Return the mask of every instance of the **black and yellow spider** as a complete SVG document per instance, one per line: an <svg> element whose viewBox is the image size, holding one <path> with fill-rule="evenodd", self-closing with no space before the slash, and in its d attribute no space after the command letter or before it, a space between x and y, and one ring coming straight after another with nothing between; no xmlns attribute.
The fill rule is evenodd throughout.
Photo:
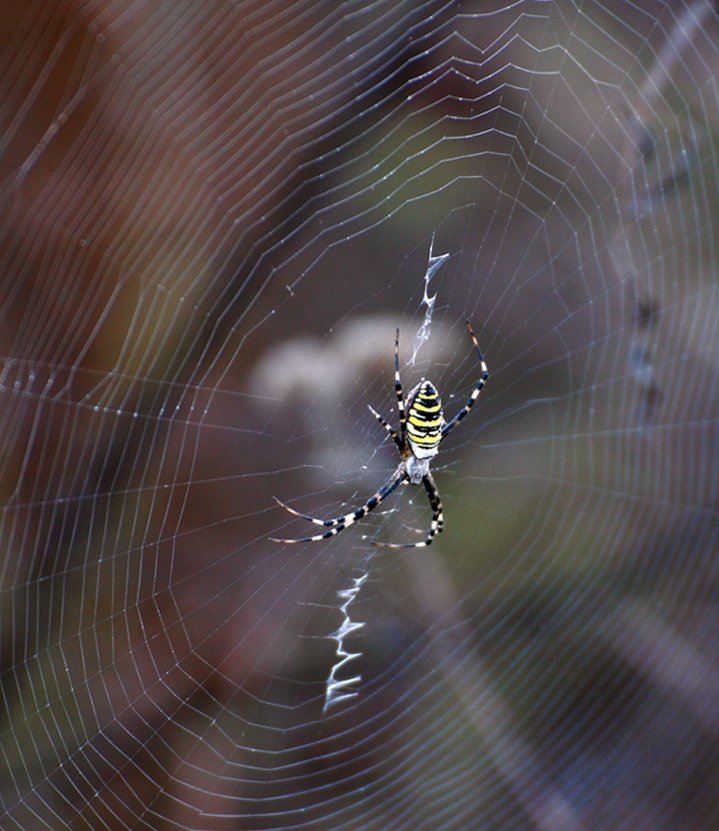
<svg viewBox="0 0 719 831"><path fill-rule="evenodd" d="M473 405L489 376L488 370L472 328L467 319L467 326L480 360L482 375L465 406L449 422L445 422L442 405L436 388L431 382L424 379L413 388L405 401L400 378L398 353L399 329L397 329L395 344L395 385L399 414L399 433L378 413L368 405L371 412L392 438L399 451L401 460L396 470L384 485L360 508L337 518L325 520L298 512L275 497L277 503L292 514L329 529L321 534L299 539L272 539L276 542L287 543L310 542L332 537L362 518L377 507L403 482L413 485L423 484L427 492L433 515L431 525L424 542L403 544L373 543L390 548L421 547L430 545L435 535L442 531L444 523L442 506L438 489L430 471L430 461L437 455L440 443L465 416Z"/></svg>

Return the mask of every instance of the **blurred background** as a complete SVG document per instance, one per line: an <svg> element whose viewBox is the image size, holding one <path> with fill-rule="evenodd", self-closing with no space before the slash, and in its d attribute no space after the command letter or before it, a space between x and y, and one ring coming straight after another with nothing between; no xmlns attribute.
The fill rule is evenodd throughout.
<svg viewBox="0 0 719 831"><path fill-rule="evenodd" d="M717 270L719 18L711 2L324 0L21 0L4 9L0 26L0 497L0 824L3 829L489 829L698 831L718 828L719 694L717 575L719 352ZM270 540L318 532L272 500L324 519L358 508L396 469L397 451L366 405L397 424L393 376L396 327L405 393L423 376L437 384L449 419L465 402L482 374L464 320L470 319L492 374L480 398L432 465L445 507L446 528L430 548L378 549L372 542L412 542L432 518L424 489L401 488L367 519L328 541L290 545ZM424 292L435 298L427 341L417 336L428 312ZM449 255L426 286L429 256Z"/></svg>

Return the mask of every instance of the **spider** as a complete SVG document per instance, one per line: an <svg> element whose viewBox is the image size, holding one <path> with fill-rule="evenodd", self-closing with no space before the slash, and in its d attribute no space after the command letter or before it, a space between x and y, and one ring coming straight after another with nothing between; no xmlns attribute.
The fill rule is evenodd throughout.
<svg viewBox="0 0 719 831"><path fill-rule="evenodd" d="M388 433L396 445L400 455L400 463L389 479L362 507L337 518L325 520L298 512L277 498L273 497L278 504L290 513L328 529L324 533L299 539L271 539L275 542L286 543L312 542L335 536L379 506L402 483L416 485L423 484L427 492L432 513L432 522L424 540L417 543L398 544L376 542L372 544L395 549L430 546L435 535L443 530L444 521L441 501L438 489L430 471L430 462L437 455L440 443L468 413L489 377L489 372L471 325L467 319L468 331L477 350L482 371L482 375L466 404L449 422L445 422L442 405L436 387L429 381L424 379L411 390L408 397L404 399L400 378L398 352L399 327L396 332L395 349L395 386L399 415L399 433L368 404L370 411Z"/></svg>

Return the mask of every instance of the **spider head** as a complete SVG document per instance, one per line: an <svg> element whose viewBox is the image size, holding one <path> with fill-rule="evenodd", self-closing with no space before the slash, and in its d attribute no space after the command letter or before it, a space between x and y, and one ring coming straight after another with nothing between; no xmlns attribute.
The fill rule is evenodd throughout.
<svg viewBox="0 0 719 831"><path fill-rule="evenodd" d="M414 457L418 460L429 460L437 454L444 422L442 405L436 387L429 381L423 380L411 391L408 401L407 411L406 434L410 449Z"/></svg>

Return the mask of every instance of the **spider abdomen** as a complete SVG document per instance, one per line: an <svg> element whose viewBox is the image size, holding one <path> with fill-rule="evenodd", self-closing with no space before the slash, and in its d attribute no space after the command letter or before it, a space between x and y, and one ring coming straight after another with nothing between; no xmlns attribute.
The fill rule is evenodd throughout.
<svg viewBox="0 0 719 831"><path fill-rule="evenodd" d="M442 405L436 387L430 382L425 380L421 382L410 395L408 404L406 430L409 443L412 452L417 459L431 458L437 454L442 435L441 431L444 422Z"/></svg>

